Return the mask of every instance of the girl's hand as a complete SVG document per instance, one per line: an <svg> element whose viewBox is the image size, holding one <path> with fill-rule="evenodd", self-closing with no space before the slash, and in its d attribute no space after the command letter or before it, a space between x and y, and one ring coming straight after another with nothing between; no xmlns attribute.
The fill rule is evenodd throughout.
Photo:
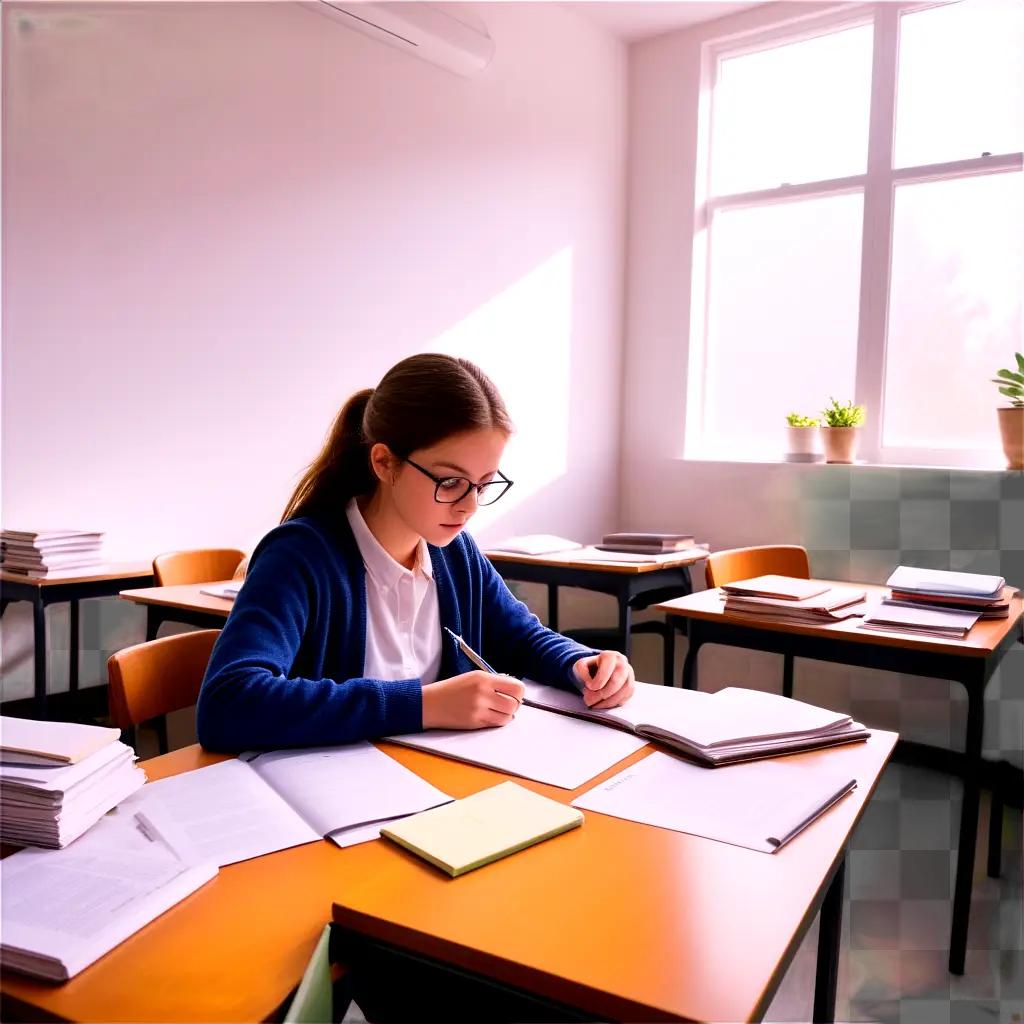
<svg viewBox="0 0 1024 1024"><path fill-rule="evenodd" d="M587 707L597 710L617 707L629 700L635 689L634 670L621 652L606 650L597 655L579 659L573 666L573 671L581 685L583 700Z"/></svg>
<svg viewBox="0 0 1024 1024"><path fill-rule="evenodd" d="M423 686L422 693L422 729L476 729L506 725L511 722L526 692L522 682L509 676L492 674L481 670L476 670Z"/></svg>

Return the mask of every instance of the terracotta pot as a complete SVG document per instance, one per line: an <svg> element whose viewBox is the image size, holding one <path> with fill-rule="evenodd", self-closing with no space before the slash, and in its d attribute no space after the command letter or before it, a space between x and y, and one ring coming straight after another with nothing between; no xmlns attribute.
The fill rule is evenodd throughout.
<svg viewBox="0 0 1024 1024"><path fill-rule="evenodd" d="M859 427L821 427L821 435L824 443L825 459L826 463L838 463L849 464L854 462L859 438Z"/></svg>
<svg viewBox="0 0 1024 1024"><path fill-rule="evenodd" d="M1003 449L1007 462L1007 468L1014 470L1024 470L1024 407L1002 407L997 409L999 420Z"/></svg>
<svg viewBox="0 0 1024 1024"><path fill-rule="evenodd" d="M818 450L819 427L799 427L787 425L788 439L788 450L790 454L809 456L814 455Z"/></svg>

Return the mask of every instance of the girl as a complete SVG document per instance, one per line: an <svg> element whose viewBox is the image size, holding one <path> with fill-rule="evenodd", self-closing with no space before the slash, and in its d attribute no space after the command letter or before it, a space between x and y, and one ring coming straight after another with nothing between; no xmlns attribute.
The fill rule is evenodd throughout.
<svg viewBox="0 0 1024 1024"><path fill-rule="evenodd" d="M625 702L634 690L634 671L620 652L594 652L544 627L512 593L463 528L480 505L496 502L513 484L497 469L513 426L496 388L480 369L465 359L423 353L404 360L391 369L376 388L359 391L342 407L320 455L308 468L287 505L282 522L261 541L252 556L245 582L213 651L198 701L197 728L203 746L223 751L329 745L432 728L473 729L510 723L524 696L518 675L579 691L588 707L609 708ZM474 669L440 627L457 632L504 676Z"/></svg>

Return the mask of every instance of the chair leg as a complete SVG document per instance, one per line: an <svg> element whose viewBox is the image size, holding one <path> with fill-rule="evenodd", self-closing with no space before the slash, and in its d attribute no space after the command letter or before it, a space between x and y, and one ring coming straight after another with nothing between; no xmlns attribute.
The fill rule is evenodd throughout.
<svg viewBox="0 0 1024 1024"><path fill-rule="evenodd" d="M157 735L159 754L165 754L169 752L169 746L167 728L167 720L166 715L162 715L154 719L153 724Z"/></svg>
<svg viewBox="0 0 1024 1024"><path fill-rule="evenodd" d="M791 698L793 694L794 658L792 654L784 654L784 660L783 683L783 697Z"/></svg>
<svg viewBox="0 0 1024 1024"><path fill-rule="evenodd" d="M137 751L137 744L136 727L133 725L122 729L122 734L121 739L126 745Z"/></svg>
<svg viewBox="0 0 1024 1024"><path fill-rule="evenodd" d="M991 796L989 824L987 870L988 876L992 878L1000 878L1001 868L1001 859L1003 812L1003 805L1000 781L996 780L993 785Z"/></svg>

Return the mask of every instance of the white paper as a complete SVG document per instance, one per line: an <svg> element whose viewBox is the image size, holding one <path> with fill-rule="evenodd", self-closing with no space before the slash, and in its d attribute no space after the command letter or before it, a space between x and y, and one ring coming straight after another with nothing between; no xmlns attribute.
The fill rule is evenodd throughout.
<svg viewBox="0 0 1024 1024"><path fill-rule="evenodd" d="M887 586L899 590L914 590L938 595L974 597L997 597L1005 583L1004 578L999 576L912 567L900 565L887 580Z"/></svg>
<svg viewBox="0 0 1024 1024"><path fill-rule="evenodd" d="M242 582L232 582L228 583L207 586L200 589L201 594L232 600L236 597L242 586Z"/></svg>
<svg viewBox="0 0 1024 1024"><path fill-rule="evenodd" d="M0 888L3 898L3 944L0 951L5 966L55 980L71 977L216 874L215 866L191 863L152 830L144 833L133 815L108 816L70 848L60 851L24 850L0 861Z"/></svg>
<svg viewBox="0 0 1024 1024"><path fill-rule="evenodd" d="M72 763L80 760L106 745L120 740L120 729L66 722L39 721L4 716L0 718L0 758L5 763L46 763L40 757L50 762ZM27 761L20 760L28 754Z"/></svg>
<svg viewBox="0 0 1024 1024"><path fill-rule="evenodd" d="M578 808L703 837L771 854L779 848L769 837L782 838L830 802L853 781L848 773L839 769L823 770L820 761L808 765L797 762L762 761L715 769L703 768L661 753L653 753L572 802Z"/></svg>
<svg viewBox="0 0 1024 1024"><path fill-rule="evenodd" d="M316 831L243 761L233 759L150 783L131 800L131 810L140 811L161 831L182 832L201 858L222 866L320 839L323 835Z"/></svg>
<svg viewBox="0 0 1024 1024"><path fill-rule="evenodd" d="M44 765L0 764L0 784L5 790L24 787L35 791L57 793L67 791L114 760L134 759L134 751L122 742L114 742L106 745L99 750L74 764L48 764Z"/></svg>
<svg viewBox="0 0 1024 1024"><path fill-rule="evenodd" d="M366 741L343 746L244 754L242 758L268 784L321 836L367 823L409 815L451 801L450 797Z"/></svg>
<svg viewBox="0 0 1024 1024"><path fill-rule="evenodd" d="M505 726L476 730L435 730L388 738L395 742L566 789L574 789L645 745L646 741L630 734L559 714L554 714L525 705L520 707L512 721Z"/></svg>
<svg viewBox="0 0 1024 1024"><path fill-rule="evenodd" d="M509 538L497 544L489 546L487 550L496 553L523 554L533 556L537 556L580 548L582 545L574 541L554 535L540 534L534 534Z"/></svg>

